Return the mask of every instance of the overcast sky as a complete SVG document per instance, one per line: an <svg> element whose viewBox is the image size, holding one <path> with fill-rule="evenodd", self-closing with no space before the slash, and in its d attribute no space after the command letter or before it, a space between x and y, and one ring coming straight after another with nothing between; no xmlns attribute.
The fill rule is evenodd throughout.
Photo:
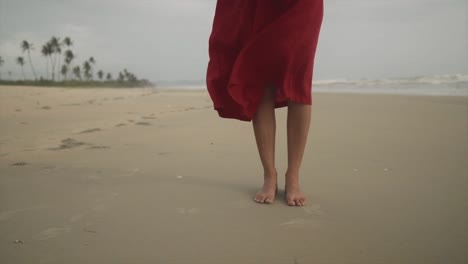
<svg viewBox="0 0 468 264"><path fill-rule="evenodd" d="M216 1L212 0L0 0L0 53L6 64L0 69L3 77L8 69L18 74L19 66L14 63L14 58L21 55L20 42L26 39L35 45L33 61L41 72L45 71L45 61L40 55L40 47L52 36L63 37L70 36L75 44L73 48L79 63L93 55L97 62L96 68L115 73L124 68L153 81L164 80L204 80L208 58L208 40L212 24ZM468 73L468 0L325 0L325 14L316 58L315 79L333 79L386 78L441 74Z"/></svg>

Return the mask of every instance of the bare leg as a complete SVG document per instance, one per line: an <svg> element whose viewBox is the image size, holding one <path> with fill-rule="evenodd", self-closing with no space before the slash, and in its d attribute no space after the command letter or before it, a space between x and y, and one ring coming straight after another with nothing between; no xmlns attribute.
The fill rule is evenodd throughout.
<svg viewBox="0 0 468 264"><path fill-rule="evenodd" d="M257 112L253 118L253 125L257 146L262 164L264 169L264 183L262 188L255 196L254 200L260 203L273 203L277 189L277 174L275 166L275 140L276 124L274 103L275 91L273 87L267 87Z"/></svg>
<svg viewBox="0 0 468 264"><path fill-rule="evenodd" d="M287 126L288 159L288 168L286 174L286 183L285 188L287 204L291 206L304 206L306 198L304 194L300 191L299 184L299 172L308 135L311 117L311 105L302 104L289 101L288 107Z"/></svg>

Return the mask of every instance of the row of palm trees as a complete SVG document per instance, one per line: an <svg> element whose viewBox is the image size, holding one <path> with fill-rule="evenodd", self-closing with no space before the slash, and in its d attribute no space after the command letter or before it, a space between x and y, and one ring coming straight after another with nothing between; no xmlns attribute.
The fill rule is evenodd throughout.
<svg viewBox="0 0 468 264"><path fill-rule="evenodd" d="M24 80L27 80L24 69L26 62L24 55L27 55L27 60L35 81L36 80L59 81L61 75L62 77L62 81L72 80L87 81L94 81L94 68L96 61L94 57L90 57L81 64L83 65L74 65L75 55L71 49L73 43L70 37L65 37L64 40L54 36L41 47L41 53L46 61L46 77L41 76L38 80L37 73L31 58L31 53L35 48L33 43L23 40L20 45L23 55L24 56L18 56L15 61L21 68L21 72ZM122 70L124 71L119 72L116 81L138 81L137 77L126 69ZM103 80L112 81L113 77L110 72L106 73L102 70L96 72L99 81ZM4 59L0 55L0 67L2 67L5 63ZM10 80L12 74L10 70L9 72ZM2 79L1 72L0 74L0 80Z"/></svg>

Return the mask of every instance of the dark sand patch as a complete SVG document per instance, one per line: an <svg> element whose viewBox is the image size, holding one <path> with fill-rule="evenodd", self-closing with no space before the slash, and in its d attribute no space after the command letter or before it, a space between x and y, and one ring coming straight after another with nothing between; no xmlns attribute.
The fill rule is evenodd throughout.
<svg viewBox="0 0 468 264"><path fill-rule="evenodd" d="M157 119L157 117L153 116L143 116L142 119Z"/></svg>
<svg viewBox="0 0 468 264"><path fill-rule="evenodd" d="M152 124L148 122L144 122L138 121L140 122L136 122L135 125L142 125L149 126Z"/></svg>
<svg viewBox="0 0 468 264"><path fill-rule="evenodd" d="M24 166L29 164L25 162L19 162L11 164L13 166Z"/></svg>
<svg viewBox="0 0 468 264"><path fill-rule="evenodd" d="M84 130L78 133L78 134L89 133L100 131L102 131L102 129L98 128L94 128L90 129Z"/></svg>
<svg viewBox="0 0 468 264"><path fill-rule="evenodd" d="M57 150L70 149L85 145L89 145L91 144L79 141L78 141L72 138L66 138L61 141L62 143L59 147L51 148L48 149L51 150Z"/></svg>
<svg viewBox="0 0 468 264"><path fill-rule="evenodd" d="M87 149L106 149L110 148L109 146L99 145L95 145L87 147Z"/></svg>

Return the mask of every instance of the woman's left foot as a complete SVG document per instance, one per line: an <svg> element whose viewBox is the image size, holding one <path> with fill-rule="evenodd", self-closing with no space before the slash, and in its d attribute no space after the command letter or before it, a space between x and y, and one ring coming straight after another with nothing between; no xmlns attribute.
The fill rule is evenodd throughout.
<svg viewBox="0 0 468 264"><path fill-rule="evenodd" d="M300 190L299 184L298 180L287 179L289 178L287 177L286 176L285 195L286 201L289 206L304 206L305 204L306 198L304 194Z"/></svg>

